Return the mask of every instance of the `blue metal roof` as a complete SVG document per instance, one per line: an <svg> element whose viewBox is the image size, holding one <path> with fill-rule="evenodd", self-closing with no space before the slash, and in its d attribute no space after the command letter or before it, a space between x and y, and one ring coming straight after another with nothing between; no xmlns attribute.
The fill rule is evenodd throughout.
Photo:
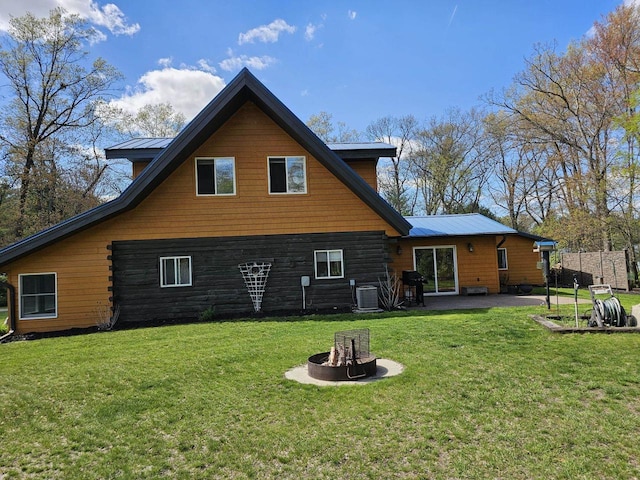
<svg viewBox="0 0 640 480"><path fill-rule="evenodd" d="M462 236L470 235L507 234L518 234L517 230L513 229L480 214L473 213L471 214L439 215L421 216L409 216L404 218L413 226L410 231L408 237Z"/></svg>

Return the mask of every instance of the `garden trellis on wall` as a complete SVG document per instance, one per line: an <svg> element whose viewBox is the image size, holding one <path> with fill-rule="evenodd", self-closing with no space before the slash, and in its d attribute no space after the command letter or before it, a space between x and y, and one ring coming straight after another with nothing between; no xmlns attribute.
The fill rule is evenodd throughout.
<svg viewBox="0 0 640 480"><path fill-rule="evenodd" d="M243 276L245 283L253 304L255 312L259 312L261 309L262 302L267 280L271 267L271 263L265 262L250 262L237 265Z"/></svg>

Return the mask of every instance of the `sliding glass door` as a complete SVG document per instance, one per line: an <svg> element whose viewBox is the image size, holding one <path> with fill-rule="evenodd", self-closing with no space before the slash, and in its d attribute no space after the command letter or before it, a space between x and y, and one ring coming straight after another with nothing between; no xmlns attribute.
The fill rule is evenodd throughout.
<svg viewBox="0 0 640 480"><path fill-rule="evenodd" d="M438 246L434 247L414 247L414 261L415 269L425 277L424 293L433 295L444 294L458 294L458 289L457 272L456 251L454 246Z"/></svg>

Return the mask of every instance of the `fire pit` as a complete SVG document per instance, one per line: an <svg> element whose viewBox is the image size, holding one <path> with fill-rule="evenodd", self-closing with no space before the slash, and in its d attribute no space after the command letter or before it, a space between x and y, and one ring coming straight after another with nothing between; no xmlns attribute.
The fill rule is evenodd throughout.
<svg viewBox="0 0 640 480"><path fill-rule="evenodd" d="M344 381L355 380L375 375L377 370L376 357L369 353L369 329L363 329L338 332L334 333L334 345L329 352L318 353L309 357L307 364L309 376L318 380L337 381Z"/></svg>

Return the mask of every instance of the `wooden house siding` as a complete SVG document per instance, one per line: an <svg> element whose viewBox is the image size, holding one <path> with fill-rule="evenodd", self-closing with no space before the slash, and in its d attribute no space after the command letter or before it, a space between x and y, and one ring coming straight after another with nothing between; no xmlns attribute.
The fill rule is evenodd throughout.
<svg viewBox="0 0 640 480"><path fill-rule="evenodd" d="M534 240L523 236L509 235L500 247L507 249L507 270L500 270L499 274L506 278L506 285L518 285L523 284L540 285L544 284L544 279L542 270L537 268L537 263L541 260L540 253L533 252L534 246ZM496 237L498 244L502 239L502 237Z"/></svg>
<svg viewBox="0 0 640 480"><path fill-rule="evenodd" d="M175 239L346 232L382 232L391 237L399 233L385 221L257 107L248 101L211 138L206 141L136 207L12 262L5 269L12 284L18 287L18 273L56 272L58 281L58 318L17 320L17 333L51 331L77 327L81 328L95 326L100 310L111 307L112 286L108 246L117 241ZM235 158L236 194L232 196L195 196L195 156L231 156ZM307 193L300 195L270 195L268 191L267 157L273 155L302 155L306 157Z"/></svg>
<svg viewBox="0 0 640 480"><path fill-rule="evenodd" d="M348 280L353 279L358 285L376 283L383 271L383 263L386 253L386 237L383 232L354 232L344 233L212 238L113 242L114 300L121 308L120 320L124 322L147 322L195 320L201 312L210 307L222 315L253 313L253 306L238 267L239 263L265 261L272 264L268 278L262 304L262 312L303 311L302 299L301 276L310 276L311 284L306 289L306 307L310 310L351 307L352 293ZM160 287L159 258L168 256L190 256L192 266L192 282L191 286L164 288ZM343 249L344 278L314 279L314 250Z"/></svg>
<svg viewBox="0 0 640 480"><path fill-rule="evenodd" d="M489 293L499 293L500 287L497 266L497 257L495 236L489 235L487 236L443 237L423 238L401 239L397 244L402 250L401 254L393 254L394 260L392 266L396 274L401 277L403 270L414 270L414 247L455 246L458 274L458 282L459 288L465 287L484 286L488 288ZM470 252L468 246L470 242L473 246L473 252Z"/></svg>
<svg viewBox="0 0 640 480"><path fill-rule="evenodd" d="M349 166L365 180L376 192L378 191L377 176L376 163L377 163L375 159L367 159L365 160L350 160L347 162Z"/></svg>
<svg viewBox="0 0 640 480"><path fill-rule="evenodd" d="M226 236L347 231L384 230L390 237L399 234L367 206L350 190L252 103L247 103L219 130L189 157L170 177L151 193L147 199L133 211L128 213L130 225L138 234L138 238L159 238L213 236ZM196 196L194 165L196 157L235 157L236 194L232 196ZM307 194L268 194L268 156L302 155L306 157ZM175 235L166 228L169 225L181 233Z"/></svg>
<svg viewBox="0 0 640 480"><path fill-rule="evenodd" d="M149 164L151 162L147 161L137 161L132 163L132 178L135 179Z"/></svg>

